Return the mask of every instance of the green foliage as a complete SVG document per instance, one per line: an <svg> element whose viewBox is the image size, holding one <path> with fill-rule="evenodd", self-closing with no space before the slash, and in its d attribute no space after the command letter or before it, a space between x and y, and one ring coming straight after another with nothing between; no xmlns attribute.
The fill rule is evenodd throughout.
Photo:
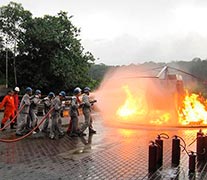
<svg viewBox="0 0 207 180"><path fill-rule="evenodd" d="M0 32L1 36L0 39L2 40L2 44L3 44L5 48L9 48L12 52L16 53L16 46L18 42L22 40L21 37L22 33L23 35L25 31L24 25L28 23L32 17L32 14L28 11L24 10L24 9L21 5L14 2L10 2L7 6L4 6L0 7Z"/></svg>
<svg viewBox="0 0 207 180"><path fill-rule="evenodd" d="M81 31L70 22L72 17L68 17L66 12L61 12L56 16L51 16L47 15L42 18L32 18L32 14L28 11L25 11L21 5L11 2L8 6L4 6L0 8L3 13L1 14L0 21L2 27L1 31L8 37L5 44L8 43L8 39L15 40L17 44L17 53L15 53L18 83L19 86L29 86L47 91L53 90L54 91L58 91L62 89L70 91L76 86L85 86L89 84L93 85L95 81L90 78L88 71L91 65L94 61L93 55L89 52L84 52L84 49L81 44L79 37Z"/></svg>
<svg viewBox="0 0 207 180"><path fill-rule="evenodd" d="M28 21L31 19L31 14L29 11L25 11L21 4L18 4L14 2L10 2L7 6L4 6L0 7L0 35L1 33L0 38L2 41L2 45L3 45L2 49L9 49L13 54L12 61L13 61L9 68L9 70L13 69L13 73L11 74L14 74L13 78L10 77L10 82L12 78L13 84L17 84L16 64L16 56L17 52L16 50L18 42L22 40L21 39L20 35L24 33L25 32L24 25Z"/></svg>
<svg viewBox="0 0 207 180"><path fill-rule="evenodd" d="M95 64L93 65L92 65L89 71L89 74L93 80L94 79L97 83L96 84L96 87L102 80L105 74L108 70L108 69L111 67L104 64Z"/></svg>

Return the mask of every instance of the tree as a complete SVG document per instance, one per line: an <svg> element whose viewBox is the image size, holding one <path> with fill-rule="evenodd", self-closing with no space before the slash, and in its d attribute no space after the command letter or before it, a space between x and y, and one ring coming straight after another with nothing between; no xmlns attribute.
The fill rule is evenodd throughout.
<svg viewBox="0 0 207 180"><path fill-rule="evenodd" d="M85 52L81 44L81 39L79 39L80 34L80 30L71 23L72 16L68 17L66 12L61 12L56 16L51 16L47 15L42 18L32 18L32 14L28 11L25 11L20 4L11 3L7 6L1 7L2 11L0 22L3 28L1 30L10 40L9 42L15 41L17 44L17 52L13 51L17 62L16 63L18 83L19 86L26 86L30 85L34 88L40 88L46 91L52 90L57 91L61 89L66 89L70 90L77 86L85 86L89 84L93 85L94 81L90 77L88 72L91 65L94 61L93 55L89 52ZM15 18L10 20L9 14ZM13 64L15 67L15 62Z"/></svg>
<svg viewBox="0 0 207 180"><path fill-rule="evenodd" d="M14 74L14 80L16 85L17 83L16 64L16 59L15 57L17 53L18 53L16 48L17 46L18 41L20 41L20 37L19 37L22 32L24 32L23 24L28 20L31 18L31 14L29 11L25 11L21 4L18 4L14 2L10 2L7 6L2 6L0 9L0 34L2 41L4 45L5 49L10 49L12 52L14 56L13 57L13 65L12 63Z"/></svg>
<svg viewBox="0 0 207 180"><path fill-rule="evenodd" d="M47 15L42 18L34 18L27 26L26 31L24 35L24 40L19 45L18 68L21 73L18 75L19 79L24 79L24 83L20 85L26 85L25 82L30 85L29 81L38 86L38 88L43 88L49 90L48 88L52 88L53 90L57 90L61 88L70 90L77 86L84 86L92 82L92 81L88 74L89 69L94 60L93 55L89 52L84 52L84 49L81 45L81 40L77 38L79 37L80 30L73 25L69 19L73 17L67 17L67 12L61 12L56 16L51 16ZM28 70L23 69L29 64Z"/></svg>

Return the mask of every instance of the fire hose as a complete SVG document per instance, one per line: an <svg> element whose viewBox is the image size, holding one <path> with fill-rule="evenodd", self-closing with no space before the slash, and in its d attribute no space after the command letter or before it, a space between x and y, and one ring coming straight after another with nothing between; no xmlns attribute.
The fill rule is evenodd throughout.
<svg viewBox="0 0 207 180"><path fill-rule="evenodd" d="M11 121L10 119L10 122L6 124L3 128L0 128L0 131L2 131L6 128L12 123L13 123L18 114L21 112L25 105L26 104L22 105L20 109L18 110L16 114L12 119Z"/></svg>
<svg viewBox="0 0 207 180"><path fill-rule="evenodd" d="M29 133L25 134L25 135L15 139L10 139L12 140L8 139L0 139L0 142L9 143L16 142L21 140L27 137L33 133L33 131L35 131L38 127L39 129L39 127L45 120L53 110L55 108L51 108L47 113L42 119L37 126L32 129Z"/></svg>

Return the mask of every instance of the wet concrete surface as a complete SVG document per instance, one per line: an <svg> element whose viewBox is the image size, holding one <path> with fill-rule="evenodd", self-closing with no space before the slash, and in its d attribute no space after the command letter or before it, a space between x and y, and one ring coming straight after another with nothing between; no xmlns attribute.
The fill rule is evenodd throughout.
<svg viewBox="0 0 207 180"><path fill-rule="evenodd" d="M107 126L98 114L94 114L94 126L98 133L90 136L87 131L86 137L76 137L72 138L65 135L63 138L51 140L44 134L40 133L30 136L20 141L11 143L4 143L0 142L0 180L55 180L82 179L86 180L103 179L138 179L136 180L144 179L161 179L165 180L172 179L178 179L182 180L189 179L207 179L207 168L205 163L196 163L196 172L189 174L188 167L188 156L185 151L181 152L181 158L179 167L171 167L172 136L177 135L182 137L188 146L195 138L199 128L177 128L141 127L137 127L133 129L127 129ZM157 137L159 133L164 133L168 134L170 138L164 140L163 165L155 172L151 174L148 173L148 154L149 142ZM0 133L0 139L16 139L15 130L8 129ZM64 130L67 129L68 118L63 118ZM195 151L196 147L196 142L190 146L186 149ZM207 128L202 130L206 132Z"/></svg>

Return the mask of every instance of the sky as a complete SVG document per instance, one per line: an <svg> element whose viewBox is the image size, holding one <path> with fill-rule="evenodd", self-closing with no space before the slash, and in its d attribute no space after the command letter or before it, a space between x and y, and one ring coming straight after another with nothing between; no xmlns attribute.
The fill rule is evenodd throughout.
<svg viewBox="0 0 207 180"><path fill-rule="evenodd" d="M207 15L207 0L13 0L14 2L21 3L24 8L32 13L34 17L41 17L45 15L55 15L62 10L68 12L68 16L73 15L72 22L75 26L81 28L81 32L80 36L84 49L91 52L95 58L95 64L103 63L107 65L120 65L137 64L151 61L158 62L185 61L190 61L196 57L203 59L207 59L207 25L206 21ZM9 4L10 0L0 0L0 6Z"/></svg>

